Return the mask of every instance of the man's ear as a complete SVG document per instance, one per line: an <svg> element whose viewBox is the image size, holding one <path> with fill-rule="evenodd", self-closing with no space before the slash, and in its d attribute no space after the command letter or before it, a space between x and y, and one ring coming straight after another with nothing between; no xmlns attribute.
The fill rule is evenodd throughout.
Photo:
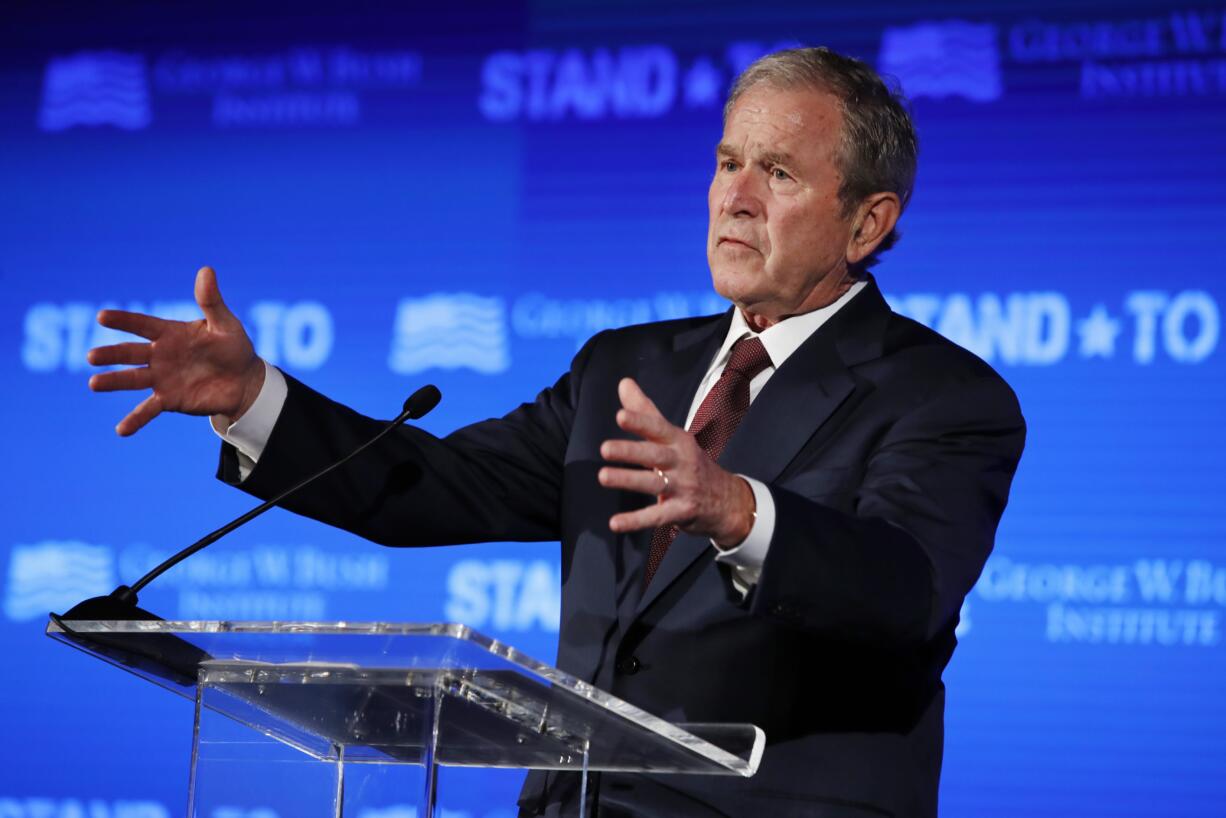
<svg viewBox="0 0 1226 818"><path fill-rule="evenodd" d="M901 204L898 196L890 191L868 195L857 209L853 222L853 229L847 246L846 255L849 265L854 265L867 258L892 231L901 213Z"/></svg>

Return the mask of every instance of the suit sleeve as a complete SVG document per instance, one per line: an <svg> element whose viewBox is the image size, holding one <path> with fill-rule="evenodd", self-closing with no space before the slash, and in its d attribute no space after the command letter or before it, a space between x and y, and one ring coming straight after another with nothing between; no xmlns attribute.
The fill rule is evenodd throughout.
<svg viewBox="0 0 1226 818"><path fill-rule="evenodd" d="M282 502L284 508L388 546L439 545L471 542L552 540L559 537L563 465L584 367L595 338L576 356L571 368L554 385L503 417L475 423L440 439L416 427L404 426L346 464ZM371 419L329 399L288 376L287 399L260 460L245 481L240 478L236 450L224 443L217 477L265 500L357 448L383 428L386 422Z"/></svg>
<svg viewBox="0 0 1226 818"><path fill-rule="evenodd" d="M754 613L771 616L841 639L891 644L904 648L921 645L952 625L964 598L977 579L989 554L1024 442L1025 426L1013 392L1001 380L985 378L952 386L896 421L870 455L855 497L853 513L845 513L778 487L771 488L776 506L776 528L751 605Z"/></svg>

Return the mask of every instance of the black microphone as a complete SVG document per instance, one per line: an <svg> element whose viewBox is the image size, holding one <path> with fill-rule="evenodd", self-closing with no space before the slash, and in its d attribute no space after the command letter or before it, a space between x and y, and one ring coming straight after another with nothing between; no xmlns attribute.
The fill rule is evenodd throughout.
<svg viewBox="0 0 1226 818"><path fill-rule="evenodd" d="M260 515L275 505L314 481L342 465L384 437L406 420L421 418L434 409L441 400L441 391L430 383L416 391L403 403L403 411L376 435L341 459L333 463L205 536L161 563L130 586L121 585L108 595L84 600L62 615L51 613L50 617L64 628L63 620L91 620L116 621L135 620L156 621L162 618L136 607L137 593L165 571Z"/></svg>

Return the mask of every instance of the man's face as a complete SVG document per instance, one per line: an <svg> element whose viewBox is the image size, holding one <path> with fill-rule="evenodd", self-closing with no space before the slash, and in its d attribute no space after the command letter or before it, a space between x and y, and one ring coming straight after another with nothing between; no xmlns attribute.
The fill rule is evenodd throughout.
<svg viewBox="0 0 1226 818"><path fill-rule="evenodd" d="M782 90L760 85L743 94L729 114L717 153L717 166L709 191L709 228L707 252L715 289L742 309L770 323L821 307L837 298L844 283L853 220L844 217L837 194L842 178L834 162L840 142L843 116L835 96L815 90Z"/></svg>

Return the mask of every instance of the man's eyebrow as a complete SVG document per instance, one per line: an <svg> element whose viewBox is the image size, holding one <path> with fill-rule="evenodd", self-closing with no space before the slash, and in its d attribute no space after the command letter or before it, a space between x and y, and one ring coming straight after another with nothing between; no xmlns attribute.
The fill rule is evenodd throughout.
<svg viewBox="0 0 1226 818"><path fill-rule="evenodd" d="M782 165L788 167L794 166L794 159L789 153L780 151L766 151L758 157L758 161L762 164L767 166Z"/></svg>
<svg viewBox="0 0 1226 818"><path fill-rule="evenodd" d="M788 167L793 167L795 163L791 154L783 151L765 151L756 157L756 162L766 166L782 165ZM740 153L735 146L728 143L720 143L716 149L716 156L740 159Z"/></svg>

